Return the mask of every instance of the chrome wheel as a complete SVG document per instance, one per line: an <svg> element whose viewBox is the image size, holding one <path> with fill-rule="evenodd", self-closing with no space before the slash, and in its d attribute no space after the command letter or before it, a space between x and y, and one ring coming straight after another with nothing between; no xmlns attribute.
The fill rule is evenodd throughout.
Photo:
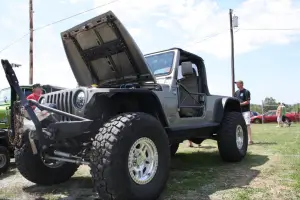
<svg viewBox="0 0 300 200"><path fill-rule="evenodd" d="M236 142L238 149L242 149L244 141L244 134L243 129L241 125L238 125L236 129Z"/></svg>
<svg viewBox="0 0 300 200"><path fill-rule="evenodd" d="M0 154L0 168L6 167L5 166L7 162L7 159L5 154Z"/></svg>
<svg viewBox="0 0 300 200"><path fill-rule="evenodd" d="M156 173L158 164L158 152L156 147L152 140L146 137L145 137L138 139L132 146L129 152L128 163L128 165L129 173L134 182L140 185L143 185L148 183L152 180Z"/></svg>

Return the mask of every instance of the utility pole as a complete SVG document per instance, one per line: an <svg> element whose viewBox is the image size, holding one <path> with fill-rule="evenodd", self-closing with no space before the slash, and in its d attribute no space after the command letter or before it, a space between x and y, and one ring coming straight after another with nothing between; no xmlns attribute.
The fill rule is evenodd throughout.
<svg viewBox="0 0 300 200"><path fill-rule="evenodd" d="M232 15L233 11L232 9L229 9L229 13L230 27L231 44L231 70L232 82L231 80L232 88L232 96L234 96L235 90L235 77L234 60L234 44L233 27L233 19Z"/></svg>
<svg viewBox="0 0 300 200"><path fill-rule="evenodd" d="M33 7L32 0L29 0L29 22L30 34L30 38L29 55L29 84L33 84Z"/></svg>

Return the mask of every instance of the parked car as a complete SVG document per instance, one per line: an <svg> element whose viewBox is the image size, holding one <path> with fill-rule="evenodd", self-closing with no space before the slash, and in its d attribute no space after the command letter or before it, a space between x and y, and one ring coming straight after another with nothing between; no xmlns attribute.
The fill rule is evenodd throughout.
<svg viewBox="0 0 300 200"><path fill-rule="evenodd" d="M250 111L250 115L251 117L256 116L260 115L259 114L259 113L254 111Z"/></svg>
<svg viewBox="0 0 300 200"><path fill-rule="evenodd" d="M10 87L0 90L0 174L6 172L9 166L10 162L10 158L14 157L13 156L13 146L9 141L9 132L11 119L10 118L10 113L11 106L14 101L19 99L18 98L13 90L12 92ZM44 94L61 90L66 88L64 88L50 85L44 85L43 88L43 92ZM30 94L32 93L32 86L30 85L24 85L20 87L26 97Z"/></svg>
<svg viewBox="0 0 300 200"><path fill-rule="evenodd" d="M277 122L276 110L270 110L262 115L254 116L251 117L251 123L254 123L259 124L263 122L264 123L268 123ZM290 122L294 122L299 121L300 117L300 114L295 112L288 112L290 113L286 113L286 120Z"/></svg>

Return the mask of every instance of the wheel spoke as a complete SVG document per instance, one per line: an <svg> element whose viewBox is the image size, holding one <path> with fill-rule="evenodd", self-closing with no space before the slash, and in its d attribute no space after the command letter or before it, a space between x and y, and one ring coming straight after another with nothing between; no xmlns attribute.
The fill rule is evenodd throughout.
<svg viewBox="0 0 300 200"><path fill-rule="evenodd" d="M146 155L147 149L147 145L145 144L141 147L141 151L143 155Z"/></svg>
<svg viewBox="0 0 300 200"><path fill-rule="evenodd" d="M152 161L152 159L148 157L148 158L145 159L145 164L149 165L148 164Z"/></svg>
<svg viewBox="0 0 300 200"><path fill-rule="evenodd" d="M158 155L156 147L154 143L148 138L141 138L138 140L133 144L129 153L128 166L129 171L132 178L137 184L146 184L151 181L156 173L158 163L157 156ZM130 159L135 152L138 152L137 161L138 166L133 169L132 166L136 166L133 163L134 159Z"/></svg>

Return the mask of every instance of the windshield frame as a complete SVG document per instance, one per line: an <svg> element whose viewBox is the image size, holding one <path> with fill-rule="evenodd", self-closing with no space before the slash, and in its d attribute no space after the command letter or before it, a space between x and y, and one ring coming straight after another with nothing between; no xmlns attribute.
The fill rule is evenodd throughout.
<svg viewBox="0 0 300 200"><path fill-rule="evenodd" d="M171 75L174 69L174 64L176 61L176 55L177 55L175 50L166 50L168 51L164 51L148 54L144 55L144 58L147 65L151 73L153 74L154 78L162 77ZM167 73L163 73L156 75L152 71L150 67L147 62L146 58L149 57L162 54L169 53L171 53L169 52L173 53L173 58L170 71Z"/></svg>

